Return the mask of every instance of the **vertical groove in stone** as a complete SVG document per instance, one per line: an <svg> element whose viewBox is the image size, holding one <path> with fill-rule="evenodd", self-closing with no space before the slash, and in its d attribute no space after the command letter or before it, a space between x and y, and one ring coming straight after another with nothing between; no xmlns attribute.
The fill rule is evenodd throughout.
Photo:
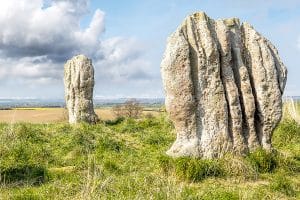
<svg viewBox="0 0 300 200"><path fill-rule="evenodd" d="M262 146L266 149L271 149L271 139L272 133L275 127L278 123L281 117L282 108L281 97L282 93L280 88L281 83L278 82L278 78L276 62L273 54L268 45L269 42L258 33L248 24L244 24L246 47L249 53L249 59L251 60L251 64L248 66L251 70L253 82L253 88L255 91L256 97L257 111L256 109L257 117L257 127ZM281 73L282 77L286 77L286 73ZM282 69L286 68L282 65L280 65ZM283 83L286 78L282 78Z"/></svg>
<svg viewBox="0 0 300 200"><path fill-rule="evenodd" d="M198 55L200 51L199 49L197 33L193 31L196 30L194 22L191 18L187 20L185 28L187 33L186 36L190 35L193 37L186 37L187 42L188 40L189 46L189 50L190 54L189 55L191 71L191 77L193 85L193 95L195 102L196 128L196 133L199 138L201 138L202 129L200 113L198 111L199 107L198 103L199 101L198 97L199 91L199 84L198 69L199 71L198 60L199 60L197 55Z"/></svg>
<svg viewBox="0 0 300 200"><path fill-rule="evenodd" d="M218 139L215 143L214 145L219 145L216 151L220 152L217 154L219 158L227 152L235 151L232 149L236 149L233 147L234 139L234 135L232 129L232 119L230 111L230 106L229 97L227 91L226 85L224 85L224 81L222 76L224 71L223 70L223 57L219 40L217 28L218 28L217 22L211 19L208 20L209 24L209 28L211 35L212 38L215 44L218 57L217 60L218 65L217 66L218 72L217 70L217 74L218 77L216 78L220 80L221 89L223 90L223 95L224 96L220 97L220 101L223 101L223 108L224 112L222 114L224 117L224 126L223 130L219 132Z"/></svg>
<svg viewBox="0 0 300 200"><path fill-rule="evenodd" d="M263 45L259 39L257 42L257 46L259 50L260 61L260 65L263 70L264 79L262 87L265 92L258 93L262 96L261 97L259 102L261 106L260 107L262 110L263 121L262 134L262 144L263 148L267 149L271 149L271 136L270 132L272 129L271 130L270 118L272 113L268 113L270 106L268 101L271 99L267 98L271 96L269 88L271 86L269 82L269 84L267 84L268 78L268 73L265 63L266 65L265 55L264 48L261 46ZM276 105L271 105L274 106Z"/></svg>
<svg viewBox="0 0 300 200"><path fill-rule="evenodd" d="M203 48L205 57L206 58L203 66L200 66L199 73L199 79L201 91L199 104L203 106L204 112L203 119L202 119L204 128L206 131L201 136L201 140L204 156L205 157L219 157L223 152L224 148L224 142L227 143L226 139L228 134L227 130L228 126L227 125L228 121L227 108L224 92L224 89L220 77L220 71L219 54L216 40L212 26L211 20L205 15L195 15L193 16L197 26L197 31L199 34L200 43ZM206 111L210 110L210 112Z"/></svg>
<svg viewBox="0 0 300 200"><path fill-rule="evenodd" d="M249 48L249 34L250 34L246 26L247 24L243 23L241 27L241 32L243 40L243 54L245 62L245 64L249 73L249 77L252 90L252 92L254 99L255 106L254 119L254 125L257 137L258 140L260 145L262 145L262 126L263 126L261 118L262 118L262 116L259 108L260 104L259 105L255 84L253 75L255 75L252 69L253 64Z"/></svg>
<svg viewBox="0 0 300 200"><path fill-rule="evenodd" d="M259 145L258 138L256 132L254 120L255 106L255 102L248 70L244 63L246 61L243 57L244 46L242 42L243 41L242 36L241 27L238 19L233 19L230 28L229 26L230 32L230 41L232 49L233 63L233 67L234 75L239 94L239 98L240 102L242 119L243 119L242 129L244 137L250 151L258 147Z"/></svg>
<svg viewBox="0 0 300 200"><path fill-rule="evenodd" d="M216 31L219 43L219 49L221 56L221 78L224 86L224 90L227 101L228 107L228 117L229 115L228 122L229 122L228 126L230 134L232 134L233 138L233 152L242 152L247 153L247 146L246 146L242 128L243 122L240 103L239 98L239 94L235 79L233 70L235 61L231 53L232 48L231 43L230 33L228 28L222 19L216 22Z"/></svg>

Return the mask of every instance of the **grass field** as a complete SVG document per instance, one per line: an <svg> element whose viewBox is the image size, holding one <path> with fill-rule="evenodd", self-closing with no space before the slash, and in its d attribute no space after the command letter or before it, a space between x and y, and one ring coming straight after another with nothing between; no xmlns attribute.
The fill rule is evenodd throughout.
<svg viewBox="0 0 300 200"><path fill-rule="evenodd" d="M274 133L273 142L276 152L270 153L260 150L252 153L244 158L229 155L222 159L210 160L203 160L187 158L173 159L165 156L165 152L175 139L174 129L163 112L158 115L137 120L130 119L105 121L96 125L81 124L72 126L64 122L41 124L18 123L12 124L0 123L0 199L131 199L263 199L300 199L300 125L289 118L284 118Z"/></svg>
<svg viewBox="0 0 300 200"><path fill-rule="evenodd" d="M8 110L0 110L0 122L11 123L21 122L38 123L48 123L61 122L65 122L67 118L67 114L65 109L63 108L14 108L16 109ZM102 120L112 120L116 118L116 117L112 111L112 108L108 107L103 107L105 108L99 108L95 109L96 114L101 117ZM150 113L157 116L159 112L155 109L151 108L144 108L143 114L145 115L149 113Z"/></svg>

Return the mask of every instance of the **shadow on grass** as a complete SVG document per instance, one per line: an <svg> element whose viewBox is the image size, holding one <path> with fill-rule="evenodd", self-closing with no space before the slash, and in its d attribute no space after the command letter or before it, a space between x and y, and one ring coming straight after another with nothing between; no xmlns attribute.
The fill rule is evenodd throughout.
<svg viewBox="0 0 300 200"><path fill-rule="evenodd" d="M47 169L45 167L36 165L25 165L21 166L16 166L4 169L0 169L0 182L1 184L20 185L26 184L39 185L47 181L48 177Z"/></svg>

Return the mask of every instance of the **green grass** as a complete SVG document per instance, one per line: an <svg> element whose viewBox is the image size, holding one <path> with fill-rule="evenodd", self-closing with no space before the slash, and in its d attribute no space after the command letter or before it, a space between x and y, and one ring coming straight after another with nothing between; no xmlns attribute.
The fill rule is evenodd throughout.
<svg viewBox="0 0 300 200"><path fill-rule="evenodd" d="M257 171L261 173L266 173L274 171L277 168L279 160L276 152L268 152L262 149L259 149L251 153L245 158L248 159L251 164L255 169Z"/></svg>
<svg viewBox="0 0 300 200"><path fill-rule="evenodd" d="M165 173L167 173L173 170L177 177L182 178L180 179L193 182L197 182L201 181L206 178L211 177L221 177L224 175L225 171L223 168L222 163L218 160L208 160L192 158L185 157L173 159L166 156L161 156L159 160L161 167Z"/></svg>
<svg viewBox="0 0 300 200"><path fill-rule="evenodd" d="M150 117L138 120L126 119L111 121L95 125L80 124L72 126L64 123L52 124L0 124L0 199L158 199L276 199L299 199L300 179L300 129L298 124L293 121L283 120L274 133L273 142L277 151L270 153L260 150L253 152L246 157L236 157L228 154L223 159L205 160L190 158L180 158L174 159L166 156L165 152L175 139L173 127L163 115L159 117Z"/></svg>
<svg viewBox="0 0 300 200"><path fill-rule="evenodd" d="M292 183L286 176L286 174L281 174L279 173L274 175L274 179L272 181L270 185L271 190L275 191L280 192L288 196L296 196L296 192Z"/></svg>

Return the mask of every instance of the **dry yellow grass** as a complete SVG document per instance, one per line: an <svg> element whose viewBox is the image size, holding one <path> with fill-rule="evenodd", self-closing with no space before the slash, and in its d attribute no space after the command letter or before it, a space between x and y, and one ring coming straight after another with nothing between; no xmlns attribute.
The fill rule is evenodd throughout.
<svg viewBox="0 0 300 200"><path fill-rule="evenodd" d="M59 121L63 119L64 111L64 109L60 108L55 108L39 109L35 109L31 108L33 109L24 109L4 110L0 110L0 122L14 123L19 122L41 123L53 122L55 122Z"/></svg>
<svg viewBox="0 0 300 200"><path fill-rule="evenodd" d="M114 113L113 113L111 108L98 108L100 109L95 109L96 114L100 117L101 120L111 120L115 118L115 117Z"/></svg>
<svg viewBox="0 0 300 200"><path fill-rule="evenodd" d="M9 110L0 110L0 122L13 123L19 122L38 123L50 123L66 121L66 118L67 114L65 109L61 108L15 108L17 109ZM96 114L103 120L111 120L115 118L116 117L113 112L111 108L98 108L100 109L95 109ZM142 113L144 114L150 113L155 116L159 112L155 111L149 111L147 108L147 110Z"/></svg>
<svg viewBox="0 0 300 200"><path fill-rule="evenodd" d="M296 122L300 124L300 104L299 102L295 102L293 99L289 99L284 103L283 110L283 118L292 119L296 121Z"/></svg>

